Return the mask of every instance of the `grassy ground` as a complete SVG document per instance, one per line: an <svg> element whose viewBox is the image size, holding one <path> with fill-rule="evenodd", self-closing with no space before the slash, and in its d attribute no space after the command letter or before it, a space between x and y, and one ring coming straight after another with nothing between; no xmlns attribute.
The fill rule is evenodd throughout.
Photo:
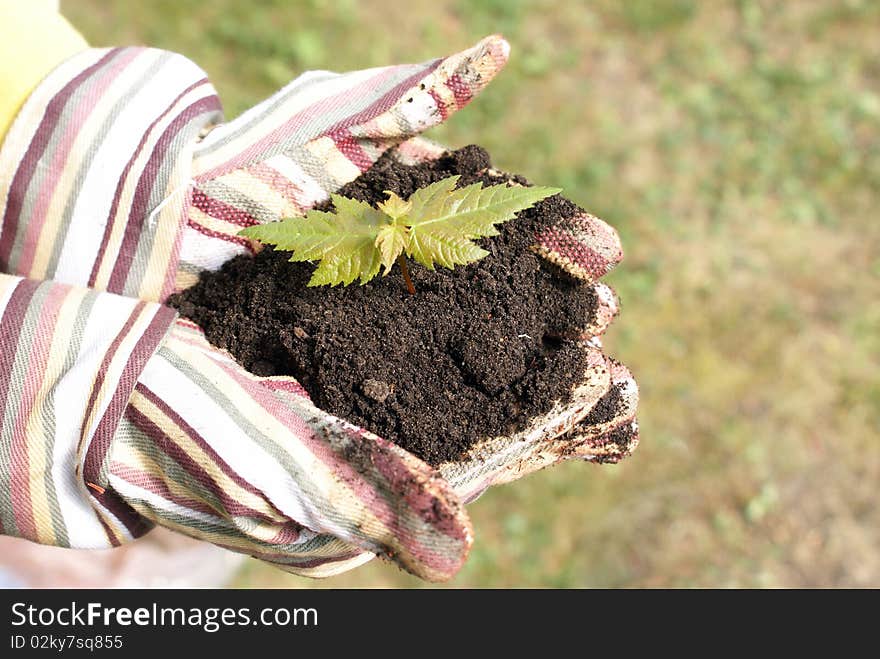
<svg viewBox="0 0 880 659"><path fill-rule="evenodd" d="M470 508L478 536L471 557L451 586L880 586L880 509L875 505L880 463L880 4L871 2L700 2L687 0L619 2L483 1L214 2L68 0L65 12L96 45L145 43L183 52L204 66L219 87L229 115L235 115L306 68L348 69L428 58L457 50L492 32L503 32L513 46L510 67L475 103L431 136L452 145L479 142L491 150L498 165L542 183L564 186L567 195L620 229L628 257L610 279L623 299L623 310L605 345L633 369L641 386L642 447L619 466L564 465L488 493ZM323 583L297 578L251 562L237 579L240 586L316 587L422 585L380 561Z"/></svg>

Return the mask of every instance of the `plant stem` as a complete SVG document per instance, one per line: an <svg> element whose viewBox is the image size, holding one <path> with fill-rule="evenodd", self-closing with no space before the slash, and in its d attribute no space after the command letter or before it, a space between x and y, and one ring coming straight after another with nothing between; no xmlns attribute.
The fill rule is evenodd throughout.
<svg viewBox="0 0 880 659"><path fill-rule="evenodd" d="M400 254L397 260L397 262L400 268L409 293L411 295L415 294L416 291L411 279L405 257L403 254Z"/></svg>

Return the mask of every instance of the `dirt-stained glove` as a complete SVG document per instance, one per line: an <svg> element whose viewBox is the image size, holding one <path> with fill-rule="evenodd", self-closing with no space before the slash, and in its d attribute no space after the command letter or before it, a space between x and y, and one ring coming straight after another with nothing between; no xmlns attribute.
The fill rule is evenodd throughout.
<svg viewBox="0 0 880 659"><path fill-rule="evenodd" d="M95 498L118 497L145 518L224 547L258 557L297 573L320 577L363 563L374 553L389 556L408 571L430 580L446 579L460 568L472 540L470 523L456 495L438 473L400 447L317 409L292 377L257 377L242 369L229 355L210 346L197 326L179 319L141 373L105 462L105 470L85 471L85 480L102 484Z"/></svg>

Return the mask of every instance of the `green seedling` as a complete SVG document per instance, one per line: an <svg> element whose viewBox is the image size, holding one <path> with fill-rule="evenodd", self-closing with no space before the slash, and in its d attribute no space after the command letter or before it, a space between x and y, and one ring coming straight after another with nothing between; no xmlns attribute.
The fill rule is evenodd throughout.
<svg viewBox="0 0 880 659"><path fill-rule="evenodd" d="M246 228L241 235L292 253L290 262L320 261L309 282L308 286L348 284L359 278L361 285L373 279L384 266L384 276L398 263L409 292L415 293L405 257L409 257L430 270L437 264L448 268L477 261L489 254L473 240L499 234L495 226L513 218L514 214L561 190L557 188L496 185L484 187L479 182L455 190L459 176L450 176L416 191L406 200L387 190L388 199L375 206L335 194L331 195L336 212L311 210L304 216Z"/></svg>

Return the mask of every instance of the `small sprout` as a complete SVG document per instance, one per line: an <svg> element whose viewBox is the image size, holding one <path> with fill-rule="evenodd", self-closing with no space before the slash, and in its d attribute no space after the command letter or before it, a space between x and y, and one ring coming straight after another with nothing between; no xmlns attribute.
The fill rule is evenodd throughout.
<svg viewBox="0 0 880 659"><path fill-rule="evenodd" d="M398 263L410 294L414 292L405 257L409 257L432 271L436 264L448 268L473 262L486 256L488 252L472 241L483 237L499 235L495 225L512 219L517 213L560 191L556 188L495 185L484 188L478 183L455 189L460 176L450 176L416 191L406 200L387 190L388 199L375 208L364 202L332 194L335 213L311 210L304 216L246 228L240 234L292 253L290 262L320 261L309 282L308 286L349 284L358 278L363 285L374 278L383 267L385 276Z"/></svg>

